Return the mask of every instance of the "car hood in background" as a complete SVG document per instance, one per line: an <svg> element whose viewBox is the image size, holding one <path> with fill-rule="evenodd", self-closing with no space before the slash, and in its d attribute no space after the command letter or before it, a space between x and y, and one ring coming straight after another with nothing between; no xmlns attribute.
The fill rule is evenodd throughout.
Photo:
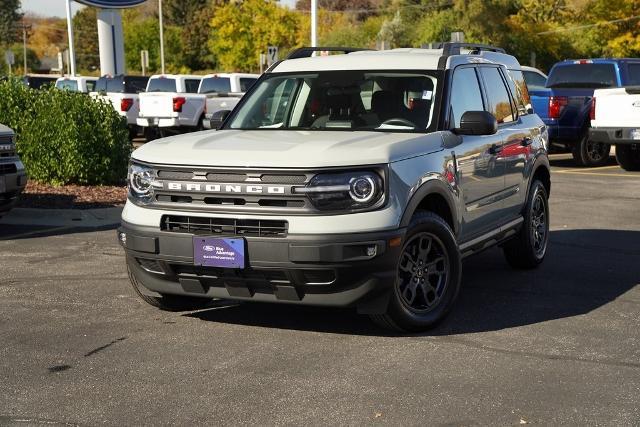
<svg viewBox="0 0 640 427"><path fill-rule="evenodd" d="M275 130L223 130L191 133L157 140L147 143L133 153L132 158L140 161L157 164L201 166L285 168L306 168L377 164L387 163L442 150L442 137L439 131L428 134L406 133L393 133L366 131L319 131Z"/></svg>

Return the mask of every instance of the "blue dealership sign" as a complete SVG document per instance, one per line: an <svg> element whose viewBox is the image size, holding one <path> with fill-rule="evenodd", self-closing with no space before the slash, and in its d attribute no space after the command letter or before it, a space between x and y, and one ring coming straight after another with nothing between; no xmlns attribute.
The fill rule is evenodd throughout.
<svg viewBox="0 0 640 427"><path fill-rule="evenodd" d="M127 8L137 6L145 2L147 0L74 0L77 2L88 6L92 6L101 8L105 9L116 8Z"/></svg>

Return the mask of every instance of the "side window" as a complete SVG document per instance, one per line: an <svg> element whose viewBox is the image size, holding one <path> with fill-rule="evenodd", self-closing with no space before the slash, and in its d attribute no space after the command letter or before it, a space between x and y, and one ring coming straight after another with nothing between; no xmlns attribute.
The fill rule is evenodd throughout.
<svg viewBox="0 0 640 427"><path fill-rule="evenodd" d="M507 123L515 121L515 114L512 110L512 105L511 100L503 79L498 68L492 67L482 67L481 72L485 83L486 93L489 105L486 110L491 113L496 117L498 124Z"/></svg>
<svg viewBox="0 0 640 427"><path fill-rule="evenodd" d="M247 92L253 85L257 80L256 78L241 78L239 79L240 83L240 88L241 92Z"/></svg>
<svg viewBox="0 0 640 427"><path fill-rule="evenodd" d="M462 115L467 111L483 111L484 109L482 97L475 69L467 67L456 69L454 73L452 82L450 112L451 113L450 122L453 128L459 128Z"/></svg>
<svg viewBox="0 0 640 427"><path fill-rule="evenodd" d="M640 85L640 63L630 63L629 62L627 72L628 70L628 75L629 81L628 79L627 85L632 86L636 86Z"/></svg>
<svg viewBox="0 0 640 427"><path fill-rule="evenodd" d="M95 87L95 81L90 81L89 79L86 83L88 93L89 92L93 92Z"/></svg>
<svg viewBox="0 0 640 427"><path fill-rule="evenodd" d="M509 76L508 83L511 91L515 99L517 110L520 115L525 115L528 113L527 110L530 105L530 101L526 82L522 72L515 70L509 70Z"/></svg>
<svg viewBox="0 0 640 427"><path fill-rule="evenodd" d="M200 82L200 80L196 79L185 79L185 88L187 93L197 93Z"/></svg>

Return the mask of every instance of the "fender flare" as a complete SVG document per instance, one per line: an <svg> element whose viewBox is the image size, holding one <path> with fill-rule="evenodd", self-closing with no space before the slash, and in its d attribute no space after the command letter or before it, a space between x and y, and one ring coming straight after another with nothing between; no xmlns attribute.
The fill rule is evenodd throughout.
<svg viewBox="0 0 640 427"><path fill-rule="evenodd" d="M533 181L533 176L537 173L538 169L542 167L546 169L551 178L551 169L549 160L546 155L539 155L536 159L531 167L530 172L528 178L527 192L525 200L528 200L529 195ZM551 187L551 180L549 183L549 190L547 196L550 197Z"/></svg>
<svg viewBox="0 0 640 427"><path fill-rule="evenodd" d="M428 196L432 194L437 194L443 197L446 202L451 213L453 230L455 236L457 236L459 229L459 221L457 205L450 187L439 179L432 179L422 184L417 190L416 190L407 204L402 217L400 225L402 227L407 227L409 224L420 203Z"/></svg>

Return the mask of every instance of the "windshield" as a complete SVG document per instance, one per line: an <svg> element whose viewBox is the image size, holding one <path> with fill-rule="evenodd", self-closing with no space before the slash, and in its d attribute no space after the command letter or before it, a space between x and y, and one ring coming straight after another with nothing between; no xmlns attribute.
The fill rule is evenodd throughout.
<svg viewBox="0 0 640 427"><path fill-rule="evenodd" d="M617 82L614 64L598 64L588 63L586 64L573 64L557 66L553 68L547 82L547 87L590 88L617 87Z"/></svg>
<svg viewBox="0 0 640 427"><path fill-rule="evenodd" d="M437 73L409 72L328 71L316 73L288 74L273 74L260 81L230 121L229 127L233 129L257 129L374 130L425 131L432 122Z"/></svg>
<svg viewBox="0 0 640 427"><path fill-rule="evenodd" d="M159 78L154 78L149 80L148 85L147 92L176 92L176 80L172 78L167 78L161 77Z"/></svg>
<svg viewBox="0 0 640 427"><path fill-rule="evenodd" d="M77 81L71 80L58 80L56 84L56 88L64 90L76 91L78 90L78 86Z"/></svg>
<svg viewBox="0 0 640 427"><path fill-rule="evenodd" d="M200 84L199 92L204 94L209 93L226 93L231 92L231 88L230 79L227 77L210 77L202 80Z"/></svg>

